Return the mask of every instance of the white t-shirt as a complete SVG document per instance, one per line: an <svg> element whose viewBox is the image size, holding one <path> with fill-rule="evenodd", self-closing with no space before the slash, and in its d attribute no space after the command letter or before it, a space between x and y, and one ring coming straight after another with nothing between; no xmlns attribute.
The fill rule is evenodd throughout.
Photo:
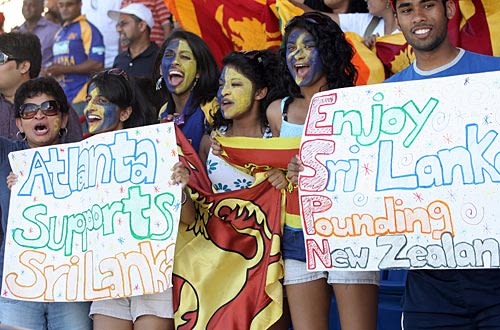
<svg viewBox="0 0 500 330"><path fill-rule="evenodd" d="M373 17L374 16L368 13L351 13L347 14L339 14L339 25L343 32L354 32L358 34L363 37L368 26ZM372 34L377 34L380 36L384 36L384 20L380 19Z"/></svg>
<svg viewBox="0 0 500 330"><path fill-rule="evenodd" d="M118 54L119 50L119 35L116 31L116 21L112 20L107 14L109 10L119 10L121 7L121 0L82 0L82 12L90 22L96 26L102 34L105 47L105 68L111 68L115 58Z"/></svg>

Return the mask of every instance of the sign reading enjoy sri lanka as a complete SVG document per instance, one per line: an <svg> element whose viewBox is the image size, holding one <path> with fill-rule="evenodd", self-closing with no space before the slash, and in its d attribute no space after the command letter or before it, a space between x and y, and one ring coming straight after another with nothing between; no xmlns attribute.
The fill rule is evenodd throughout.
<svg viewBox="0 0 500 330"><path fill-rule="evenodd" d="M329 91L316 94L311 103L303 134L300 156L305 169L299 178L301 212L308 259L308 270L374 270L391 268L428 269L463 268L500 268L500 205L499 201L500 179L500 72L485 73L408 82L382 84Z"/></svg>

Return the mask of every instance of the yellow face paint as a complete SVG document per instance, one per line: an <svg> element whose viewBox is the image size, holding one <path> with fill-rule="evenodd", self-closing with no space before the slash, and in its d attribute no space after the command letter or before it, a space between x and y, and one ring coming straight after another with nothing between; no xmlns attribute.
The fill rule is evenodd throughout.
<svg viewBox="0 0 500 330"><path fill-rule="evenodd" d="M311 34L305 30L301 29L293 29L289 36L286 45L286 56L287 66L296 83L300 87L311 86L321 78L325 74L323 68L316 42Z"/></svg>
<svg viewBox="0 0 500 330"><path fill-rule="evenodd" d="M229 119L233 119L250 110L252 106L254 98L254 90L252 81L250 80L232 67L225 66L219 80L218 98L224 118Z"/></svg>
<svg viewBox="0 0 500 330"><path fill-rule="evenodd" d="M184 39L173 39L167 46L163 55L161 70L168 90L171 93L179 95L190 91L196 79L197 69L197 62L190 46Z"/></svg>
<svg viewBox="0 0 500 330"><path fill-rule="evenodd" d="M115 130L119 124L119 117L120 111L118 107L101 95L99 88L92 84L89 88L89 93L87 96L87 104L84 110L84 114L87 120L89 133L94 134Z"/></svg>
<svg viewBox="0 0 500 330"><path fill-rule="evenodd" d="M54 124L53 122L54 127L53 128L53 132L57 132L57 134L59 134L61 127L61 121L62 121L60 117L61 116L56 116L58 117L54 119Z"/></svg>

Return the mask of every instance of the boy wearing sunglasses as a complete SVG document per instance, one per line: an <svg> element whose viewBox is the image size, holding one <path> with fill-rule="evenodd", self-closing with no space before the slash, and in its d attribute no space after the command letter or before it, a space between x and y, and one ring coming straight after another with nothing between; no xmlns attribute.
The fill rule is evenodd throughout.
<svg viewBox="0 0 500 330"><path fill-rule="evenodd" d="M13 102L15 93L20 85L25 82L38 76L40 72L42 59L40 43L38 37L30 33L25 33L13 32L0 35L0 135L12 140L16 139L16 135L19 131L15 123L15 115ZM74 142L82 140L81 128L78 117L74 110L70 109L69 115L68 134L63 137L63 142Z"/></svg>

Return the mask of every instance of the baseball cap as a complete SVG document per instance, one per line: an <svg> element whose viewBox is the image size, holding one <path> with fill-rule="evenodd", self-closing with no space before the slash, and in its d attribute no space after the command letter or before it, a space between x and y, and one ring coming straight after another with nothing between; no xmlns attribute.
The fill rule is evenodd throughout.
<svg viewBox="0 0 500 330"><path fill-rule="evenodd" d="M127 6L118 10L108 10L108 16L112 19L118 21L120 14L125 14L134 15L140 19L146 22L150 29L153 27L154 23L153 17L150 9L141 3L132 3Z"/></svg>

